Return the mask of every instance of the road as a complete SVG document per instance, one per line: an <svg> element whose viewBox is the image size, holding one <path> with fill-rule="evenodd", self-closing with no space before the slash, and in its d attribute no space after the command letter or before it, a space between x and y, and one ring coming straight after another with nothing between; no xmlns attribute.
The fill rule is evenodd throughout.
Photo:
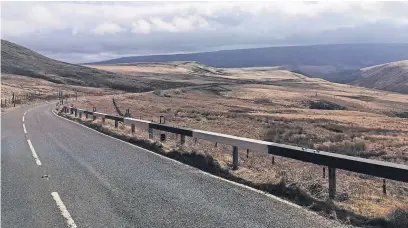
<svg viewBox="0 0 408 228"><path fill-rule="evenodd" d="M52 113L53 103L40 106L22 107L1 115L1 227L54 227L222 227L341 227L338 223L272 197L203 173L195 168L184 165L140 148L103 135L97 132L56 116Z"/></svg>

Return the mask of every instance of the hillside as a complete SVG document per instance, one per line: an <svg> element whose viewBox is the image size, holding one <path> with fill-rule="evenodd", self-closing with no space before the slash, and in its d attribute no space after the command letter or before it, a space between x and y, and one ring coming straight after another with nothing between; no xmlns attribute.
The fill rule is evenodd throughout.
<svg viewBox="0 0 408 228"><path fill-rule="evenodd" d="M403 61L393 62L374 66L361 69L361 77L352 83L352 84L364 87L403 93L408 93L408 59Z"/></svg>
<svg viewBox="0 0 408 228"><path fill-rule="evenodd" d="M80 86L97 87L103 87L131 92L136 92L152 90L156 88L170 88L180 86L179 83L165 82L154 80L144 79L143 81L135 77L124 74L115 73L63 62L51 59L24 47L5 40L1 40L1 73L5 74L26 76L36 78L44 79L48 81L60 84L76 85Z"/></svg>
<svg viewBox="0 0 408 228"><path fill-rule="evenodd" d="M158 90L150 93L125 93L118 95L100 96L75 103L78 108L96 107L98 111L105 113L118 113L130 108L132 117L159 122L159 116L164 116L167 124L257 139L356 156L399 163L408 165L408 136L407 131L408 95L374 90L356 86L334 83L321 79L311 78L275 67L239 68L208 69L203 65L192 62L167 62L165 63L145 63L106 65L91 65L94 67L119 73L124 72L131 75L151 74L156 73L155 77L166 77L170 80L189 80L199 81L202 85L168 90ZM247 153L245 149L239 149L240 169L231 173L239 180L255 183L264 190L275 194L273 185L281 183L281 177L285 175L287 182L284 186L299 186L299 191L284 191L284 197L291 199L298 199L303 203L303 196L310 196L321 201L327 200L327 177L322 179L322 167L276 156L273 164L270 156L254 151ZM398 205L408 205L408 197L407 186L400 182L387 181L387 198L383 195L381 186L382 180L354 173L337 170L339 198L332 203L345 210L366 216L385 216ZM231 146L187 137L185 145L180 146L178 138L173 134L166 134L166 141L159 142L169 151L183 151L186 157L202 154L215 161L225 170L231 170ZM106 122L103 129L115 129L115 134L126 135L137 141L149 140L148 133L145 129L137 128L135 133L131 136L129 127L114 128L113 122ZM202 68L212 72L204 75L194 74ZM154 131L154 140L160 139L161 131ZM91 124L100 124L101 120L94 120ZM117 107L112 105L113 96Z"/></svg>
<svg viewBox="0 0 408 228"><path fill-rule="evenodd" d="M353 81L359 77L359 69L370 66L399 60L408 59L408 44L339 44L335 45L292 46L284 47L274 47L247 49L231 50L226 50L211 52L183 54L162 55L140 56L135 56L125 57L92 63L89 64L110 64L144 62L192 61L197 61L203 64L215 67L230 68L253 67L274 66L282 66L286 69L294 71L312 77L320 77L332 81L345 83Z"/></svg>

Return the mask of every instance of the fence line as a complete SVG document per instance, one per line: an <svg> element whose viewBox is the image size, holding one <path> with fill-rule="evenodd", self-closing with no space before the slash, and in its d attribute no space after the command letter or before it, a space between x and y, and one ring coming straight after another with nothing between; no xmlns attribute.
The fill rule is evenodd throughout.
<svg viewBox="0 0 408 228"><path fill-rule="evenodd" d="M62 112L81 117L83 112L87 119L91 114L94 120L99 117L104 121L110 119L115 121L115 127L118 128L118 121L126 125L130 125L133 133L135 127L149 131L149 138L153 138L153 129L173 133L180 135L180 143L185 144L185 136L196 138L232 146L233 168L237 169L239 165L238 162L238 148L241 148L256 152L271 154L328 167L329 185L329 196L332 200L335 196L336 188L336 169L345 170L398 181L408 182L408 166L394 163L356 157L304 148L300 147L247 138L212 132L173 126L165 124L154 123L149 121L112 115L96 112L95 107L93 111L89 111L71 107L63 106Z"/></svg>

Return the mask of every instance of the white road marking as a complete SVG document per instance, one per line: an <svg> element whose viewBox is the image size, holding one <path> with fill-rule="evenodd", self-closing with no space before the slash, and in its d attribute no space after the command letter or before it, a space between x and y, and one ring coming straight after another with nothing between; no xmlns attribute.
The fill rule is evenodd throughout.
<svg viewBox="0 0 408 228"><path fill-rule="evenodd" d="M68 227L73 228L77 228L77 226L71 216L64 204L59 195L57 192L52 192L51 194L54 200L55 200L58 207L63 217L65 218L68 225Z"/></svg>
<svg viewBox="0 0 408 228"><path fill-rule="evenodd" d="M22 120L23 123L24 121L25 115L23 115Z"/></svg>
<svg viewBox="0 0 408 228"><path fill-rule="evenodd" d="M27 112L27 111L22 115L25 116ZM29 111L29 110L28 109L28 111Z"/></svg>
<svg viewBox="0 0 408 228"><path fill-rule="evenodd" d="M24 133L27 134L26 128L24 123L23 125Z"/></svg>
<svg viewBox="0 0 408 228"><path fill-rule="evenodd" d="M39 164L39 166L42 165L41 162L38 157L34 149L34 147L33 147L31 142L30 139L27 139L27 141L28 143L33 156L38 166Z"/></svg>

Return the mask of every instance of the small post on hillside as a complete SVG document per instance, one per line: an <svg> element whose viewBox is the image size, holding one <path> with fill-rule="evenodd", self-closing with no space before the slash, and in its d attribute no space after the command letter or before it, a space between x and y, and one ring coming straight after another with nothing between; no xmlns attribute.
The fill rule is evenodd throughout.
<svg viewBox="0 0 408 228"><path fill-rule="evenodd" d="M180 135L180 142L183 146L185 143L185 135Z"/></svg>

